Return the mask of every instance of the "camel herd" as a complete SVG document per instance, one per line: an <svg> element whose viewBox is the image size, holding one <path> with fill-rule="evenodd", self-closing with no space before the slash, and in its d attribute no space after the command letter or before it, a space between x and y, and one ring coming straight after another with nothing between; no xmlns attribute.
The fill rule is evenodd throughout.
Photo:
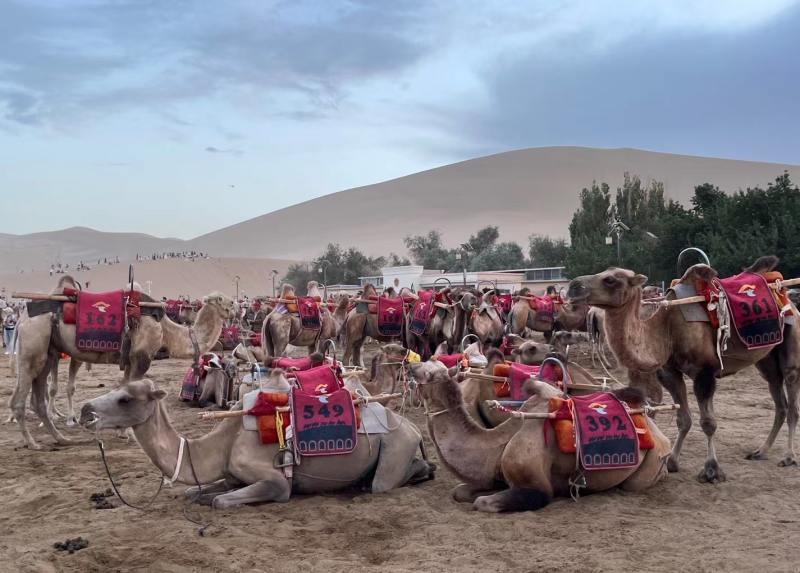
<svg viewBox="0 0 800 573"><path fill-rule="evenodd" d="M196 358L216 345L223 327L236 316L234 301L216 292L206 297L191 326L178 324L162 314L143 314L137 325L125 332L120 353L84 352L75 345L75 325L65 324L57 311L20 319L15 335L17 382L10 406L28 448L39 448L26 426L26 400L58 444L76 444L55 426L54 384L47 385L62 353L71 356L66 425L77 422L72 401L75 377L81 364L118 363L122 373L119 387L82 405L79 424L92 431L131 428L143 450L164 475L193 487L186 494L215 507L232 507L248 503L289 500L291 493L321 493L361 484L376 493L432 478L436 468L428 459L420 430L401 413L416 403L424 408L427 430L442 463L463 482L453 492L454 499L489 513L543 508L554 497L620 488L641 492L679 469L680 452L692 422L684 376L691 378L707 443L707 457L698 479L712 483L726 480L714 448L715 421L713 399L717 381L753 364L768 383L775 406L773 426L763 445L747 457L757 460L766 457L784 423L788 421L788 448L779 465L797 466L793 443L798 417L798 366L800 343L793 320L786 319L782 343L750 351L734 340L720 356L716 328L709 322L688 322L677 306L648 302L647 278L629 270L616 268L573 279L553 323L540 320L522 291L506 313L493 302L492 293L469 288L446 290L422 333L411 333L409 312L402 335L388 338L379 332L376 315L343 296L320 307L320 328L308 329L279 302L264 314L260 347L237 348L232 357L269 366L291 346L307 348L309 355L344 347L343 384L356 396L387 396L379 408L383 429L375 434L358 434L356 450L342 455L306 458L292 469L276 462L283 446L261 443L257 432L248 431L237 417L224 418L208 435L188 441L173 428L163 400L167 393L144 376L157 352L166 346L172 358ZM548 434L552 404L569 391L577 395L611 391L632 408L661 403L663 386L677 406L678 437L672 445L649 415L640 431L651 436L651 447L639 450L635 467L583 471L574 454L565 453ZM513 363L557 367L562 377L558 384L534 374L523 384L524 399L508 409L497 393L498 368ZM611 366L604 345L629 378L624 386L600 379L569 359L569 346L589 341L606 371ZM269 367L261 391L288 392L292 372ZM680 281L711 281L717 275L709 265L690 267ZM362 347L367 338L379 342L379 349L364 370ZM778 260L765 256L746 270L755 273L771 272ZM396 293L378 293L368 284L357 300L370 301ZM308 294L326 300L321 286L311 282ZM76 287L68 276L62 278L54 292ZM417 295L406 289L396 294L413 305ZM243 409L241 400L228 404L232 411ZM294 296L287 286L279 300ZM675 299L672 289L661 299Z"/></svg>

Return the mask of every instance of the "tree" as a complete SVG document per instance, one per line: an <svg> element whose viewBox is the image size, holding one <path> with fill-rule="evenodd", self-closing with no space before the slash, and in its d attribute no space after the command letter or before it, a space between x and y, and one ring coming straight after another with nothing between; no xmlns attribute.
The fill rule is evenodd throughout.
<svg viewBox="0 0 800 573"><path fill-rule="evenodd" d="M529 236L529 249L530 265L537 267L555 267L564 265L569 251L569 247L565 239L554 239L548 236L534 235Z"/></svg>
<svg viewBox="0 0 800 573"><path fill-rule="evenodd" d="M448 251L443 247L441 235L438 231L432 230L425 235L406 236L404 242L414 263L429 269L448 269L449 255Z"/></svg>
<svg viewBox="0 0 800 573"><path fill-rule="evenodd" d="M479 254L473 257L469 265L470 270L477 271L517 269L526 266L525 258L521 247L516 242L504 242L489 247L485 249Z"/></svg>

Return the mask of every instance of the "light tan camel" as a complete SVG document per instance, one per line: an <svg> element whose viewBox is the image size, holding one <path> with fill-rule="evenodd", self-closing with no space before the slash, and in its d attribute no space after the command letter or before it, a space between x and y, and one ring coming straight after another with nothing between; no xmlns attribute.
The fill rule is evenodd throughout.
<svg viewBox="0 0 800 573"><path fill-rule="evenodd" d="M77 443L62 435L55 426L47 411L47 377L62 352L81 362L90 363L120 363L120 353L87 352L76 348L76 328L51 312L33 317L28 317L18 325L17 339L18 349L18 366L17 381L10 405L21 431L26 446L31 449L39 449L38 445L29 433L24 415L27 396L33 389L33 403L34 409L47 430L61 446ZM209 350L218 339L224 322L229 317L232 306L231 300L222 294L215 293L208 296L193 328L178 325L165 316L159 321L149 315L143 314L137 327L130 330L123 344L123 348L128 347L124 359L124 380L141 378L147 370L154 355L163 347L167 347L173 358L190 358ZM192 340L193 336L197 344L197 354ZM149 298L142 294L142 300Z"/></svg>
<svg viewBox="0 0 800 573"><path fill-rule="evenodd" d="M532 309L528 300L523 298L516 298L508 317L508 327L509 333L525 337L527 330L543 333L548 342L554 330L586 330L586 315L588 311L588 304L570 302L562 304L555 313L553 322L538 319L536 310ZM526 287L517 292L517 297L532 296L531 290Z"/></svg>
<svg viewBox="0 0 800 573"><path fill-rule="evenodd" d="M263 322L261 331L262 343L262 349L266 356L275 357L284 356L288 345L307 348L310 354L321 348L327 340L335 340L338 336L344 322L344 317L346 312L347 300L341 296L334 313L329 312L327 305L320 305L319 310L321 326L320 330L315 330L303 328L299 317L288 312L282 313L276 309L271 312ZM323 301L323 292L316 281L310 281L307 286L307 292L309 297L317 297ZM282 298L289 296L294 296L294 287L285 284L282 288Z"/></svg>
<svg viewBox="0 0 800 573"><path fill-rule="evenodd" d="M475 509L488 512L535 510L546 506L554 496L569 496L571 479L576 475L576 455L560 453L555 439L545 439L544 426L549 421L538 419L510 420L493 429L482 428L467 414L459 386L443 366L428 362L412 366L412 372L421 390L428 414L428 430L443 463L464 482L452 494L457 501L472 502ZM641 491L653 485L666 475L661 458L669 453L669 441L649 418L647 422L656 445L654 449L640 452L640 464L634 468L586 472L586 492L599 492L619 486L628 491ZM562 395L555 388L544 382L528 382L525 389L533 396L521 407L524 412L545 412L549 398Z"/></svg>
<svg viewBox="0 0 800 573"><path fill-rule="evenodd" d="M484 293L482 297L476 290L464 295L474 297L474 303L471 304L472 308L465 320L467 333L475 335L480 341L483 348L498 347L502 344L504 332L504 323L497 308L490 301L489 293ZM456 312L465 312L460 304L456 308Z"/></svg>
<svg viewBox="0 0 800 573"><path fill-rule="evenodd" d="M794 449L794 438L798 417L800 342L796 325L785 325L782 345L747 351L735 335L731 339L721 367L716 352L716 331L708 322L687 322L678 306L662 307L648 320L643 320L640 313L642 290L647 278L630 270L611 268L601 273L576 278L570 284L568 296L605 309L605 334L612 350L621 364L637 373L651 373L657 371L659 380L680 407L676 417L679 432L668 463L670 471L677 471L682 444L692 424L683 374L692 378L701 418L701 426L707 438L707 459L698 479L705 482L724 481L725 476L718 464L713 438L717 427L713 407L713 398L718 378L731 375L748 366L755 365L768 383L775 406L773 426L763 445L747 456L751 459L764 459L788 416L789 435L786 453L779 466L797 465ZM710 266L700 264L688 268L681 281L711 280L718 275ZM757 273L770 271L778 264L776 257L762 257L746 270Z"/></svg>
<svg viewBox="0 0 800 573"><path fill-rule="evenodd" d="M415 454L422 449L422 436L412 423L390 411L386 412L391 431L383 434L359 435L355 451L349 454L324 457L303 457L301 465L294 468L293 478L287 479L283 470L273 467L279 444L261 444L259 432L245 430L240 418L225 419L211 432L197 439L185 439L185 457L176 469L182 437L171 424L163 400L166 394L148 380L126 382L119 388L86 403L81 410L81 424L95 430L132 427L138 442L151 461L167 476L177 475L176 482L203 487L188 490L187 495L209 502L216 508L227 508L270 501L287 502L292 493L307 494L331 492L354 486L367 480L371 493L379 493L431 478L434 468ZM273 370L266 388L271 391L287 391L290 387L280 370Z"/></svg>

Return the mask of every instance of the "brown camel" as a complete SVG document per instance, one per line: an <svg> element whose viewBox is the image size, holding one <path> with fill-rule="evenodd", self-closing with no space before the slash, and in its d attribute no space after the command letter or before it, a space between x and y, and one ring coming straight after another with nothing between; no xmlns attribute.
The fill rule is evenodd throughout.
<svg viewBox="0 0 800 573"><path fill-rule="evenodd" d="M334 313L329 312L327 306L323 304L319 308L321 327L318 331L302 327L299 316L286 312L282 312L277 309L272 311L263 322L261 332L263 353L267 356L274 357L284 356L288 345L307 348L309 354L321 349L324 343L329 340L335 340L338 336L344 322L344 317L346 312L347 300L340 298ZM310 281L307 286L307 292L309 297L317 297L323 301L323 292L316 281ZM281 297L294 296L294 287L290 285L283 285Z"/></svg>
<svg viewBox="0 0 800 573"><path fill-rule="evenodd" d="M403 335L396 337L387 337L378 333L378 326L377 315L367 312L366 303L360 303L348 312L343 328L345 349L343 360L346 365L364 366L362 355L362 347L368 337L380 342L396 342L403 339ZM378 296L375 287L370 284L366 284L361 298L366 299ZM390 296L390 292L385 292L380 296Z"/></svg>
<svg viewBox="0 0 800 573"><path fill-rule="evenodd" d="M476 291L468 293L475 298L475 302L471 305L473 309L465 319L467 333L475 335L480 340L481 344L484 348L495 347L499 347L503 340L504 328L504 324L499 312L495 306L491 303L489 295L491 291L482 295L482 296ZM464 312L463 307L460 305L456 307L456 312Z"/></svg>
<svg viewBox="0 0 800 573"><path fill-rule="evenodd" d="M531 308L529 301L524 298L516 298L508 317L508 328L510 333L520 336L526 336L526 330L543 333L548 342L554 330L573 330L586 331L586 317L589 306L581 302L569 302L561 304L556 310L552 322L537 316L537 312ZM525 286L517 293L517 297L530 297L533 293Z"/></svg>
<svg viewBox="0 0 800 573"><path fill-rule="evenodd" d="M437 347L445 340L445 322L452 326L454 319L454 310L451 306L450 308L436 308L434 314L430 319L424 333L420 335L413 333L410 328L413 317L413 312L408 312L406 318L406 347L419 354L424 360L428 359L436 347ZM446 288L439 292L445 295L449 295L451 288Z"/></svg>
<svg viewBox="0 0 800 573"><path fill-rule="evenodd" d="M569 496L571 482L576 473L575 454L561 454L554 439L546 440L543 426L550 423L543 419L510 420L493 429L481 428L467 413L459 386L443 366L429 362L412 365L412 372L421 390L428 414L428 430L443 463L464 482L452 492L457 501L472 502L475 509L488 512L535 510L546 506L554 496ZM633 468L586 472L586 492L599 492L618 486L628 491L641 491L653 485L666 475L660 458L669 452L669 441L649 418L647 422L656 444L655 449L640 452L640 464ZM526 389L532 397L522 407L523 412L545 412L548 399L562 395L558 390L544 382L527 382ZM631 394L622 397L631 399Z"/></svg>
<svg viewBox="0 0 800 573"><path fill-rule="evenodd" d="M576 278L570 284L568 296L605 310L605 333L611 349L621 364L637 373L657 372L659 380L680 407L676 417L679 432L668 464L670 471L677 471L681 447L692 423L683 374L692 378L701 418L701 426L707 438L707 458L698 478L705 482L724 481L725 475L719 466L713 440L717 425L713 409L713 398L718 378L730 375L754 364L768 383L775 406L773 426L763 445L747 456L751 459L764 459L788 415L789 435L786 454L779 465L784 466L797 465L793 443L798 417L800 339L796 325L784 325L784 340L780 345L747 351L735 335L731 337L728 350L723 354L721 366L716 351L716 331L708 322L687 322L678 306L662 307L647 320L641 318L641 299L646 277L626 269L611 268L601 273ZM711 281L718 274L707 265L700 264L689 268L680 281ZM762 257L746 270L757 273L771 271L779 261L774 257ZM675 298L671 291L667 298Z"/></svg>
<svg viewBox="0 0 800 573"><path fill-rule="evenodd" d="M186 495L211 504L215 508L228 508L270 501L287 502L292 493L306 494L331 492L354 486L367 480L371 493L383 492L432 477L434 468L425 461L415 457L422 449L422 436L412 423L390 411L386 412L390 432L380 434L359 434L356 450L348 454L323 457L304 457L301 464L294 468L293 477L288 480L282 469L273 467L279 444L261 444L259 432L245 430L240 418L224 419L206 436L185 440L172 425L163 402L166 393L148 380L128 381L119 388L85 403L81 412L81 424L95 430L132 427L138 442L151 461L166 476L176 476L175 481L192 485L198 483L203 487L189 489ZM288 391L289 385L280 370L275 369L265 389L269 391ZM178 454L184 439L186 455L181 459Z"/></svg>
<svg viewBox="0 0 800 573"><path fill-rule="evenodd" d="M62 318L50 312L33 317L28 317L17 326L18 362L17 381L10 405L22 433L25 444L30 449L40 449L28 431L24 414L27 396L33 389L33 403L35 411L49 433L63 446L76 443L62 435L55 426L47 411L47 377L62 352L81 362L90 363L120 363L120 352L102 353L79 350L75 345L76 325L64 324ZM130 330L123 344L123 348L128 347L124 361L124 380L139 379L145 374L154 355L163 347L167 347L172 357L181 358L190 358L209 350L218 339L224 322L229 316L232 306L231 300L222 294L214 293L208 296L193 328L178 325L165 316L160 321L143 313L137 327ZM192 341L193 337L197 344L197 354ZM143 301L149 298L142 294Z"/></svg>

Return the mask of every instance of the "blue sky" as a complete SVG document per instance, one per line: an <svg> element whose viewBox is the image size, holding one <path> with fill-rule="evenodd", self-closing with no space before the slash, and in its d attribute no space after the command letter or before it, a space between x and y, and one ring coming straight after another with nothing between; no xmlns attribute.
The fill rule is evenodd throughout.
<svg viewBox="0 0 800 573"><path fill-rule="evenodd" d="M525 147L560 145L622 147L800 164L800 2L787 0L737 1L575 1L499 2L479 1L237 1L215 2L95 0L0 1L0 192L4 214L4 233L25 233L81 225L110 231L135 231L187 238L317 196L487 154Z"/></svg>

